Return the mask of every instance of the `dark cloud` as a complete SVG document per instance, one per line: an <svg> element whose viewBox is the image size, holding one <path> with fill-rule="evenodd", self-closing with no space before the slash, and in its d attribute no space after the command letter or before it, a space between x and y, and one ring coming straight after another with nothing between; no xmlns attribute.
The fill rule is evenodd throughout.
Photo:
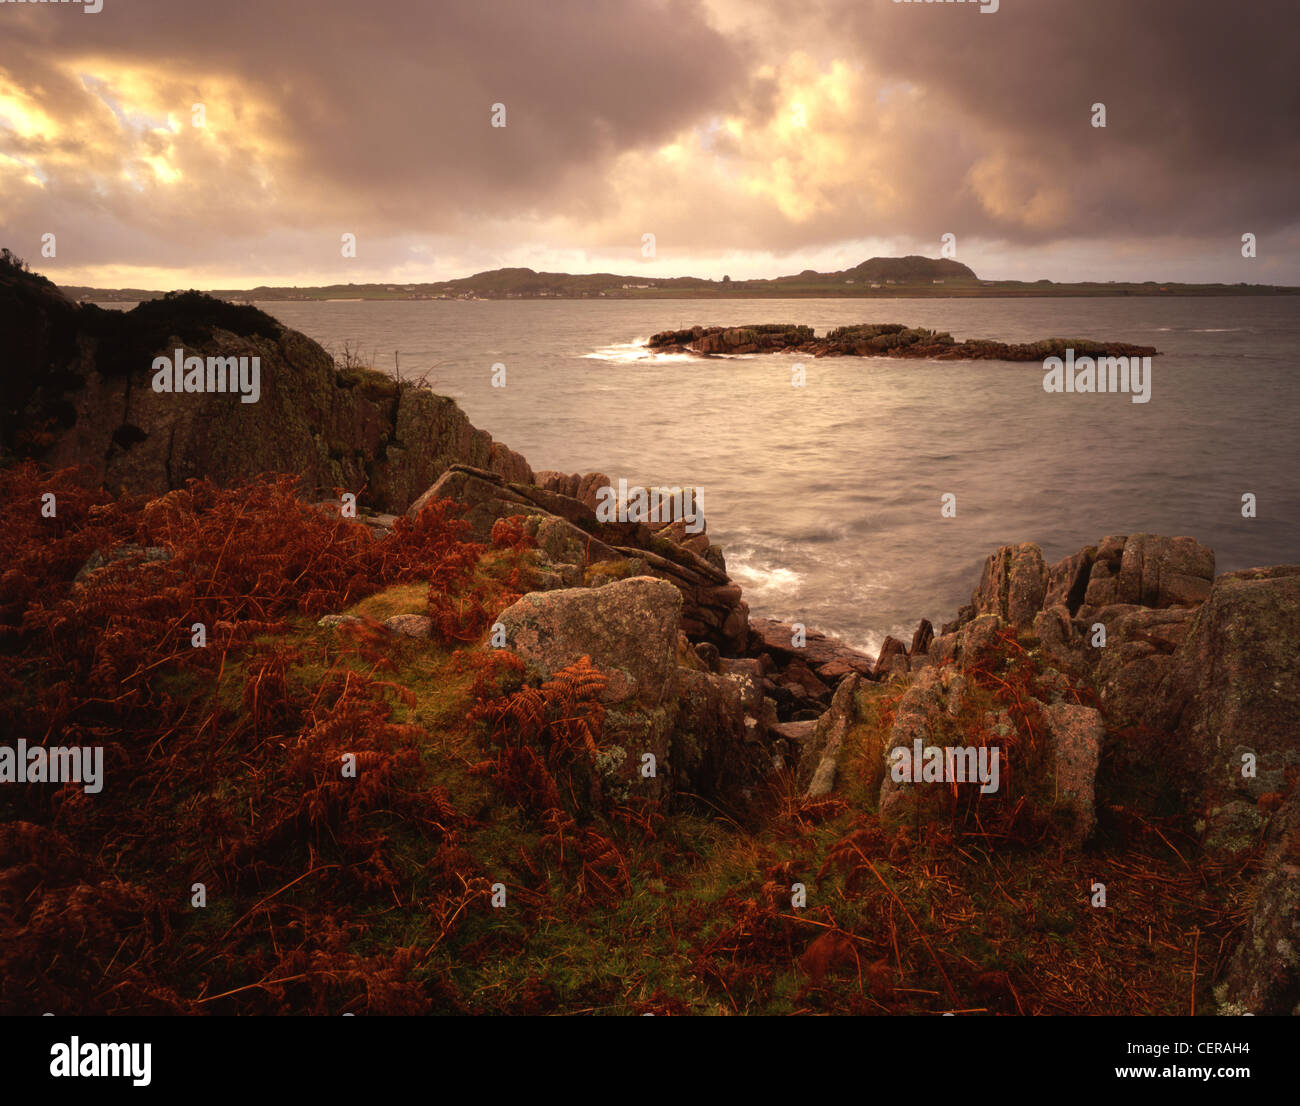
<svg viewBox="0 0 1300 1106"><path fill-rule="evenodd" d="M1176 4L1107 0L1002 0L998 12L985 14L972 6L877 3L841 3L828 14L881 73L926 84L941 111L989 143L1015 152L1018 158L1068 179L1077 199L1069 229L1087 233L1189 232L1236 229L1244 219L1269 230L1294 223L1300 182L1300 83L1296 80L1294 40L1298 24L1294 4L1280 0L1228 3L1219 0L1181 0ZM1090 127L1091 104L1101 102L1108 111L1105 131Z"/></svg>
<svg viewBox="0 0 1300 1106"><path fill-rule="evenodd" d="M63 66L76 59L131 67L154 89L175 89L173 109L188 121L191 101L203 101L212 128L249 104L270 106L256 136L264 159L276 172L279 191L297 189L298 201L273 212L279 224L298 215L372 233L465 230L475 217L519 218L567 204L566 195L594 184L590 169L624 148L657 144L690 122L703 104L725 105L743 81L743 60L734 45L709 27L698 5L681 0L619 5L561 0L446 4L404 0L382 3L236 3L179 5L166 0L111 0L94 16L72 9L0 8L7 45L2 63L14 85L38 93L54 118L112 129L113 120L86 118L89 93ZM51 146L75 153L76 136L62 131L52 141L12 139L0 147L35 159ZM227 188L249 194L240 155L258 155L237 147L224 169ZM495 103L506 105L506 128L489 126ZM49 192L56 197L70 180L66 172L51 180ZM255 210L230 229L252 229L259 221Z"/></svg>
<svg viewBox="0 0 1300 1106"><path fill-rule="evenodd" d="M298 3L181 4L164 0L104 0L104 11L88 16L72 5L0 5L0 186L0 235L31 256L44 230L60 232L60 265L325 275L340 267L339 234L358 233L368 266L417 265L437 253L483 268L521 254L587 255L629 271L643 231L652 231L675 271L700 271L690 261L739 251L795 257L870 238L934 253L944 232L1002 259L1086 240L1090 259L1111 251L1131 268L1146 242L1178 272L1249 232L1294 243L1300 167L1292 8L1274 0L1244 6L1197 0L1172 6L1117 0L1005 0L989 15L973 4L894 3L886 0L710 0ZM5 86L49 117L5 129ZM1300 262L1276 263L1262 279L1300 281ZM191 103L205 104L207 129L189 127ZM1107 128L1090 126L1092 103L1106 104ZM490 127L492 104L506 104L507 128ZM806 127L791 127L792 111L807 112Z"/></svg>

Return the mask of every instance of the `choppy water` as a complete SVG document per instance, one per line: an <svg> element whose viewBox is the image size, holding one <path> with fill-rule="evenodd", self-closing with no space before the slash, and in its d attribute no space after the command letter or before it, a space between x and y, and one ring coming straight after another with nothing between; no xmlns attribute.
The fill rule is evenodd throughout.
<svg viewBox="0 0 1300 1106"><path fill-rule="evenodd" d="M983 558L1001 543L1036 540L1053 561L1109 533L1145 531L1194 536L1216 549L1219 571L1300 560L1300 494L1297 490L1300 299L1283 298L890 300L345 302L261 304L265 310L341 353L346 342L390 370L398 349L404 376L427 373L434 390L456 397L474 423L525 455L535 468L601 472L636 483L698 485L713 536L756 614L803 621L871 649L888 633L909 634L919 617L948 620L974 587ZM1125 394L1046 394L1040 365L856 359L807 360L807 387L791 387L791 355L714 360L648 356L637 344L655 331L682 326L767 321L829 327L856 322L900 322L1005 342L1076 336L1156 345L1151 401L1137 405ZM1258 518L1242 519L1241 496L1257 495ZM957 495L957 517L941 518L942 494ZM506 364L507 387L491 387L491 366Z"/></svg>

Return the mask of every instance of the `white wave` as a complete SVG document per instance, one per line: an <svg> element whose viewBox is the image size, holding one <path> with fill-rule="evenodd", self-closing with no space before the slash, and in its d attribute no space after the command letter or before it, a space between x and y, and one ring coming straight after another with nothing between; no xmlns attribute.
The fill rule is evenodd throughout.
<svg viewBox="0 0 1300 1106"><path fill-rule="evenodd" d="M728 573L747 592L752 592L770 601L791 595L803 582L805 576L789 568L757 562L745 562L734 554L728 557Z"/></svg>
<svg viewBox="0 0 1300 1106"><path fill-rule="evenodd" d="M648 348L648 337L638 337L629 342L612 344L581 355L585 359L594 359L623 364L643 362L663 363L694 360L692 354L654 352Z"/></svg>

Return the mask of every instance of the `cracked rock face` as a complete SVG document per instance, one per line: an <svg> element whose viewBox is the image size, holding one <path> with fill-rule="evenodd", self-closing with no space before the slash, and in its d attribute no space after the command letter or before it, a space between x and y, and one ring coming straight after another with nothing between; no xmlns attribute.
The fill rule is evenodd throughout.
<svg viewBox="0 0 1300 1106"><path fill-rule="evenodd" d="M1076 606L1072 612L1087 618L1094 609L1116 604L1133 604L1156 608L1197 605L1208 596L1214 575L1214 551L1189 537L1170 537L1152 534L1136 534L1127 536L1107 536L1098 546L1090 568L1081 606Z"/></svg>
<svg viewBox="0 0 1300 1106"><path fill-rule="evenodd" d="M368 505L401 513L454 462L473 464L515 480L531 481L533 474L524 459L473 426L454 401L370 370L337 370L333 359L319 344L251 307L236 307L195 293L146 303L126 313L72 305L52 290L29 289L31 303L20 303L12 279L0 283L0 318L15 310L35 333L56 329L60 342L20 351L14 369L31 386L11 399L24 423L50 424L53 439L37 458L53 467L87 465L101 482L139 494L156 495L182 487L192 476L227 485L268 472L301 474L307 494L365 488ZM247 402L231 392L156 392L152 360L159 355L172 358L178 348L185 356L259 359L257 402Z"/></svg>
<svg viewBox="0 0 1300 1106"><path fill-rule="evenodd" d="M504 627L507 646L524 660L531 672L545 680L585 656L608 680L600 697L607 710L603 731L608 761L603 768L611 780L638 787L646 797L658 797L667 790L672 758L672 731L678 712L676 655L682 604L681 594L670 583L650 577L635 577L596 588L570 588L526 594L497 617ZM646 754L652 754L661 770L644 785L638 784L637 768Z"/></svg>
<svg viewBox="0 0 1300 1106"><path fill-rule="evenodd" d="M996 614L1019 629L1028 627L1041 609L1048 590L1049 574L1040 549L1035 543L1022 543L1001 548L986 561L981 580L971 599L977 614Z"/></svg>
<svg viewBox="0 0 1300 1106"><path fill-rule="evenodd" d="M578 588L529 593L500 614L508 645L543 679L586 656L609 679L602 698L608 710L604 737L619 754L619 763L609 765L610 774L635 781L642 794L657 797L672 787L706 795L747 785L764 775L762 748L746 745L747 724L757 720L746 716L745 695L761 692L761 682L677 665L682 598L676 586L655 577L634 577L595 588ZM644 753L653 753L661 770L652 782L637 778L637 771Z"/></svg>
<svg viewBox="0 0 1300 1106"><path fill-rule="evenodd" d="M1105 737L1105 729L1100 711L1078 704L1060 702L1043 706L1042 711L1047 728L1053 761L1053 772L1058 796L1070 805L1074 813L1073 838L1077 841L1087 840L1096 824L1094 789L1101 748Z"/></svg>
<svg viewBox="0 0 1300 1106"><path fill-rule="evenodd" d="M1231 572L1220 577L1192 621L1185 641L1172 653L1169 676L1163 689L1163 721L1177 731L1189 765L1203 785L1199 799L1211 810L1206 846L1216 848L1216 811L1230 812L1234 800L1256 802L1256 780L1275 778L1281 782L1286 771L1300 762L1300 657L1294 645L1300 638L1300 565ZM1243 751L1253 755L1252 775L1243 773Z"/></svg>
<svg viewBox="0 0 1300 1106"><path fill-rule="evenodd" d="M455 463L432 486L414 501L406 514L413 519L428 501L446 497L462 504L474 538L487 543L496 520L520 515L527 516L526 529L534 536L555 577L547 582L547 588L562 584L601 587L613 579L650 575L674 584L682 596L681 628L696 640L704 638L730 653L740 651L749 640L748 606L723 570L691 548L671 540L671 525L656 533L643 523L599 523L592 508L560 491L509 481L494 473ZM552 485L591 491L592 481L585 477L559 477L553 474L544 477ZM714 546L705 550L722 561ZM706 541L703 532L693 537Z"/></svg>

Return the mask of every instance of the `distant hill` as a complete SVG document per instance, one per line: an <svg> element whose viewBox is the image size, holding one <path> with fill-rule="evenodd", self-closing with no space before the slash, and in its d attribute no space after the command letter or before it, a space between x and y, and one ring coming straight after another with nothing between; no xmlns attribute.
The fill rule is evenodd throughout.
<svg viewBox="0 0 1300 1106"><path fill-rule="evenodd" d="M978 281L976 274L967 266L949 259L934 259L915 255L899 258L874 257L852 268L832 273L820 273L814 270L805 270L798 275L775 278L777 284L827 282L832 281L911 283L956 280Z"/></svg>
<svg viewBox="0 0 1300 1106"><path fill-rule="evenodd" d="M967 266L950 259L933 259L915 255L900 258L872 258L839 275L869 281L909 281L961 279L977 280L976 274Z"/></svg>

